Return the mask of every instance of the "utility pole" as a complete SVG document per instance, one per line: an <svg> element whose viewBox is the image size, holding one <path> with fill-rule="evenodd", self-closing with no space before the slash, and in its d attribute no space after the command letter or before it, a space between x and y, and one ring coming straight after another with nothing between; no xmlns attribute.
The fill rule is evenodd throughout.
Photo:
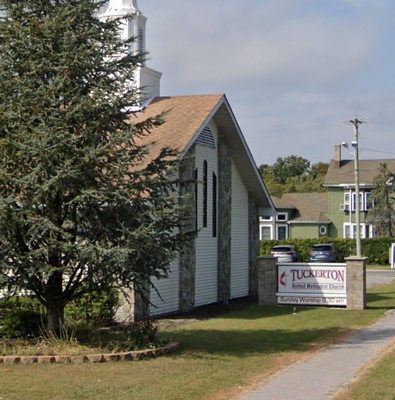
<svg viewBox="0 0 395 400"><path fill-rule="evenodd" d="M355 186L355 202L356 212L355 216L356 230L356 252L357 257L361 257L361 242L360 219L360 193L359 170L359 125L365 122L359 120L355 117L354 119L349 121L353 126L354 130L354 140L352 143L354 150L354 164Z"/></svg>

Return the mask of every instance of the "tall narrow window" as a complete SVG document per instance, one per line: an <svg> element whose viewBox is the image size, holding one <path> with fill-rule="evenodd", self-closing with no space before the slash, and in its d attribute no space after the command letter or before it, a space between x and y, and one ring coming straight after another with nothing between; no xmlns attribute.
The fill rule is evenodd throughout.
<svg viewBox="0 0 395 400"><path fill-rule="evenodd" d="M359 195L360 200L359 205L360 211L361 211L365 210L364 197L364 193L362 192L360 192ZM356 194L354 191L352 194L352 211L355 211L356 209Z"/></svg>
<svg viewBox="0 0 395 400"><path fill-rule="evenodd" d="M207 227L207 208L208 203L207 199L208 195L208 165L206 160L204 160L203 163L203 227Z"/></svg>
<svg viewBox="0 0 395 400"><path fill-rule="evenodd" d="M215 173L213 171L212 180L212 235L213 237L217 237L217 177Z"/></svg>
<svg viewBox="0 0 395 400"><path fill-rule="evenodd" d="M365 195L365 211L369 210L369 209L373 208L374 204L373 206L372 193L370 192L366 192Z"/></svg>
<svg viewBox="0 0 395 400"><path fill-rule="evenodd" d="M195 169L194 174L194 186L195 204L195 230L198 231L198 169Z"/></svg>
<svg viewBox="0 0 395 400"><path fill-rule="evenodd" d="M277 240L282 240L287 239L287 227L285 226L277 226Z"/></svg>

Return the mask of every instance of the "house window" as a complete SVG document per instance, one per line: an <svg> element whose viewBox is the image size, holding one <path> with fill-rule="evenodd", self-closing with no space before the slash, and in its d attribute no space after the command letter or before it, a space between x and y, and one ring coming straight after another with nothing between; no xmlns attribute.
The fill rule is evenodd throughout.
<svg viewBox="0 0 395 400"><path fill-rule="evenodd" d="M360 192L360 211L367 211L373 207L372 201L371 192ZM351 193L349 192L345 193L344 194L344 209L347 210L355 211L356 209L356 193L354 192Z"/></svg>
<svg viewBox="0 0 395 400"><path fill-rule="evenodd" d="M212 180L212 235L213 237L217 237L217 177L215 173L213 171Z"/></svg>
<svg viewBox="0 0 395 400"><path fill-rule="evenodd" d="M350 194L351 193L347 192L345 193L344 194L344 205L349 206L350 206Z"/></svg>
<svg viewBox="0 0 395 400"><path fill-rule="evenodd" d="M279 225L281 226L277 226L277 240L282 240L287 239L287 226L285 225Z"/></svg>
<svg viewBox="0 0 395 400"><path fill-rule="evenodd" d="M350 225L348 224L344 224L343 231L344 231L343 233L343 237L347 239L347 238L351 238L351 236Z"/></svg>
<svg viewBox="0 0 395 400"><path fill-rule="evenodd" d="M286 221L287 219L287 213L278 213L276 217L277 221Z"/></svg>
<svg viewBox="0 0 395 400"><path fill-rule="evenodd" d="M365 195L365 209L367 210L372 209L374 205L373 204L372 193L370 192L366 192Z"/></svg>
<svg viewBox="0 0 395 400"><path fill-rule="evenodd" d="M343 204L340 205L340 210L345 211L350 211L351 209L351 196L350 192L345 192L344 195L344 199Z"/></svg>
<svg viewBox="0 0 395 400"><path fill-rule="evenodd" d="M359 193L359 207L360 211L361 211L365 210L364 201L364 193ZM352 210L355 211L356 209L356 192L352 193Z"/></svg>
<svg viewBox="0 0 395 400"><path fill-rule="evenodd" d="M267 225L263 225L262 227L261 225L260 236L260 240L271 240L272 238L271 231L272 233L272 227Z"/></svg>
<svg viewBox="0 0 395 400"><path fill-rule="evenodd" d="M343 237L345 238L349 238L353 239L356 238L357 229L355 223L344 223L343 228ZM360 234L361 238L373 238L374 236L374 229L373 225L369 224L361 223L360 226Z"/></svg>
<svg viewBox="0 0 395 400"><path fill-rule="evenodd" d="M260 216L260 220L263 221L272 221L273 219L274 218L270 215L263 215L265 216Z"/></svg>
<svg viewBox="0 0 395 400"><path fill-rule="evenodd" d="M208 165L206 160L204 160L203 163L203 213L203 227L207 227L207 216L208 196Z"/></svg>

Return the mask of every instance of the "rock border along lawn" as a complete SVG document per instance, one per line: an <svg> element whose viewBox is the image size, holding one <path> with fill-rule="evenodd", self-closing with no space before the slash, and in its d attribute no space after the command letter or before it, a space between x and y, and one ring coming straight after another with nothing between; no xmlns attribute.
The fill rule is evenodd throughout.
<svg viewBox="0 0 395 400"><path fill-rule="evenodd" d="M52 355L48 356L20 356L16 355L8 356L0 356L0 364L22 364L26 365L35 364L50 364L81 363L94 363L120 361L129 361L146 359L159 357L159 356L173 353L180 349L182 343L178 342L171 342L164 346L153 349L149 349L134 351L115 353L92 354L77 356Z"/></svg>

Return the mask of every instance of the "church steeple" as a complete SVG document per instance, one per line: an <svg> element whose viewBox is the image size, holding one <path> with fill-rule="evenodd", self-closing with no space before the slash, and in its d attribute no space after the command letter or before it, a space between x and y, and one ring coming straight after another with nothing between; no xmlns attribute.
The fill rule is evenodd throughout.
<svg viewBox="0 0 395 400"><path fill-rule="evenodd" d="M134 12L139 12L138 6L137 4L137 0L109 0L109 4L108 8L110 9L119 10L124 9L128 9L132 8Z"/></svg>
<svg viewBox="0 0 395 400"><path fill-rule="evenodd" d="M130 51L134 53L141 52L145 52L146 50L145 42L146 18L137 7L137 0L109 0L108 7L102 16L106 18L114 18L125 17L129 15L133 15L133 19L125 19L121 27L121 35L122 39L126 40L132 37L136 38L135 42L131 45Z"/></svg>
<svg viewBox="0 0 395 400"><path fill-rule="evenodd" d="M136 38L131 44L129 51L134 54L146 52L146 18L139 9L137 4L137 0L109 0L107 8L101 16L104 18L114 18L125 17L121 26L121 30L120 34L122 39L126 40L132 37ZM162 74L159 72L147 67L145 63L139 68L136 74L136 82L133 83L139 87L144 89L145 98L160 96L160 79ZM134 17L131 19L126 17L130 15Z"/></svg>

